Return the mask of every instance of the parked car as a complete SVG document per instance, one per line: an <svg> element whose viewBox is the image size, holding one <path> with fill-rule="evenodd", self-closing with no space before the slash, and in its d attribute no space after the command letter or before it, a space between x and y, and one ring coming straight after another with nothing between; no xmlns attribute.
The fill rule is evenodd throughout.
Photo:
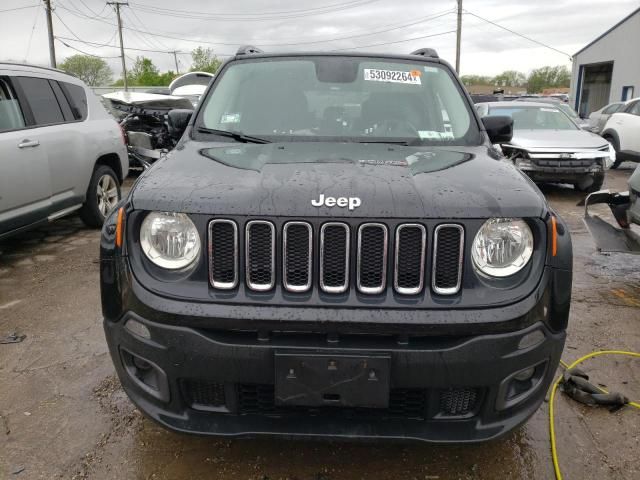
<svg viewBox="0 0 640 480"><path fill-rule="evenodd" d="M341 53L263 53L247 48L225 62L193 113L169 112L170 121L185 132L176 148L143 174L103 228L101 244L101 284L104 327L112 359L126 393L143 412L168 429L199 434L408 439L444 442L476 442L498 437L524 423L540 406L554 377L563 348L571 295L572 253L568 227L550 208L541 192L491 145L510 141L512 120L509 116L479 118L452 67L429 48L408 55Z"/></svg>
<svg viewBox="0 0 640 480"><path fill-rule="evenodd" d="M580 129L557 105L537 102L501 102L480 104L476 106L481 116L508 116L514 119L513 138L509 141L501 143L502 151L517 167L538 183L569 183L574 185L577 190L591 192L599 190L604 182L605 172L615 160L615 152L610 144L600 136Z"/></svg>
<svg viewBox="0 0 640 480"><path fill-rule="evenodd" d="M591 131L591 126L588 120L581 118L573 108L566 103L562 102L555 105L562 111L574 121L578 127L584 130Z"/></svg>
<svg viewBox="0 0 640 480"><path fill-rule="evenodd" d="M82 81L61 71L33 66L0 63L0 239L76 211L87 225L99 227L120 199L120 186L128 172L128 159L122 131L93 93Z"/></svg>
<svg viewBox="0 0 640 480"><path fill-rule="evenodd" d="M617 112L625 106L625 102L614 102L598 110L591 113L588 118L589 122L589 126L592 132L599 134L602 132L607 121L612 114Z"/></svg>
<svg viewBox="0 0 640 480"><path fill-rule="evenodd" d="M616 152L617 158L612 168L616 168L624 161L629 161L640 162L640 97L627 102L618 112L612 114L607 121L602 132L602 137L612 144Z"/></svg>

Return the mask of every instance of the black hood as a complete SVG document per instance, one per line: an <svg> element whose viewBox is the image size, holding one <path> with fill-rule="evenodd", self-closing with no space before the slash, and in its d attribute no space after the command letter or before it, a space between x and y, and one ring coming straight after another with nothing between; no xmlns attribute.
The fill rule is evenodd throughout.
<svg viewBox="0 0 640 480"><path fill-rule="evenodd" d="M487 147L420 147L382 144L311 142L294 142L265 144L211 143L188 141L153 166L136 184L132 196L133 205L135 209L225 215L274 216L303 217L434 218L539 217L545 212L545 201L538 189L511 164L490 157ZM327 197L359 197L360 206L351 211L348 207L314 207L311 202L318 199L322 193Z"/></svg>

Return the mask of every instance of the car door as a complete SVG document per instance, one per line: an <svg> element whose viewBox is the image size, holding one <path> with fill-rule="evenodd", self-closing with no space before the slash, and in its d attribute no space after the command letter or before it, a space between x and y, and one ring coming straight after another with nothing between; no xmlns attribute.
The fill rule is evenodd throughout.
<svg viewBox="0 0 640 480"><path fill-rule="evenodd" d="M51 191L49 171L47 159L38 129L32 127L29 107L17 95L13 77L0 76L0 235L46 218L51 208Z"/></svg>
<svg viewBox="0 0 640 480"><path fill-rule="evenodd" d="M86 176L86 169L82 168L82 163L86 163L85 152L85 146L80 129L71 108L59 83L55 80L33 76L19 76L17 80L22 93L29 102L40 137L40 142L45 148L45 154L47 158L50 177L52 206L54 214L66 209L80 205L85 191L78 192L75 187L80 184L78 176L82 175Z"/></svg>
<svg viewBox="0 0 640 480"><path fill-rule="evenodd" d="M608 120L612 114L617 112L625 104L621 103L615 103L604 108L597 122L597 134L603 131L606 124Z"/></svg>
<svg viewBox="0 0 640 480"><path fill-rule="evenodd" d="M636 101L626 106L624 115L620 116L622 120L622 131L619 132L621 137L621 150L630 152L636 155L640 155L640 100L636 100Z"/></svg>

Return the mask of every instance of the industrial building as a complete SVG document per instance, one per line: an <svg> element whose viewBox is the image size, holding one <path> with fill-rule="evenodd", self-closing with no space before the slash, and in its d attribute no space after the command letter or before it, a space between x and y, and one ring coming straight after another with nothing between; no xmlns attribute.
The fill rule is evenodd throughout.
<svg viewBox="0 0 640 480"><path fill-rule="evenodd" d="M640 44L640 7L573 55L573 65L571 85L571 103L579 114L584 117L610 103L640 96L640 56L637 49Z"/></svg>

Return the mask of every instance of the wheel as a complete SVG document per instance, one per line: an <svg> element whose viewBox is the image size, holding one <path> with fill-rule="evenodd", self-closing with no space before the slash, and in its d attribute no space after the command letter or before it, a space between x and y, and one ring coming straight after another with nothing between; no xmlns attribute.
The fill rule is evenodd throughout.
<svg viewBox="0 0 640 480"><path fill-rule="evenodd" d="M85 202L80 211L80 217L85 224L90 227L101 227L104 221L110 212L120 200L121 196L119 181L114 171L110 167L103 165L99 165L94 169L90 183L88 188Z"/></svg>
<svg viewBox="0 0 640 480"><path fill-rule="evenodd" d="M593 181L592 184L587 187L580 187L578 183L574 185L575 189L581 192L592 193L601 190L604 182L604 178L605 178L604 174L599 174L592 176Z"/></svg>
<svg viewBox="0 0 640 480"><path fill-rule="evenodd" d="M620 148L619 143L615 138L609 135L602 137L609 142L613 147L616 153L616 159L615 161L610 168L613 169L617 169L623 161L620 158L619 152Z"/></svg>

